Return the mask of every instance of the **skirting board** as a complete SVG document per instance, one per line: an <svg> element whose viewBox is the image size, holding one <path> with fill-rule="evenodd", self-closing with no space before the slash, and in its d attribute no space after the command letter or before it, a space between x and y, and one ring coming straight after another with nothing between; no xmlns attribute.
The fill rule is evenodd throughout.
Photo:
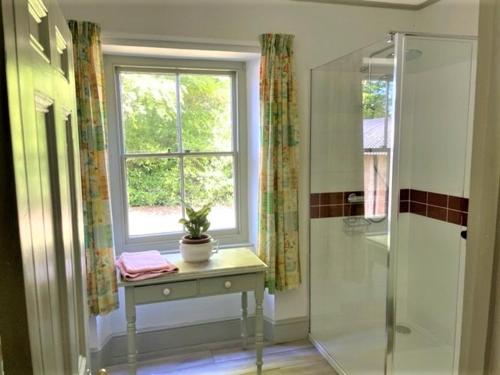
<svg viewBox="0 0 500 375"><path fill-rule="evenodd" d="M240 338L240 319L231 319L221 321L205 323L173 328L148 331L137 333L138 360L145 360L154 359L183 352L188 348L197 350L221 348L227 346L234 346ZM307 338L309 329L309 317L300 317L275 321L264 319L264 334L265 340L274 343L282 343ZM93 371L118 364L126 363L127 343L127 334L120 334L110 338L100 351L91 352L91 365ZM251 338L254 334L254 317L248 317L248 333Z"/></svg>

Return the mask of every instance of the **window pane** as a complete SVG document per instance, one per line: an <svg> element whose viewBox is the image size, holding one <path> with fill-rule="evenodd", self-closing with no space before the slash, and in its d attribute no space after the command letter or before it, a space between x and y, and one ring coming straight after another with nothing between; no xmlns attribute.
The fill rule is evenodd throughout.
<svg viewBox="0 0 500 375"><path fill-rule="evenodd" d="M376 152L365 152L364 157L364 181L365 213L365 217L383 217L387 216L388 206L389 182L389 153L386 151L380 151Z"/></svg>
<svg viewBox="0 0 500 375"><path fill-rule="evenodd" d="M212 203L212 208L209 218L211 225L209 230L235 228L235 194L233 168L233 156L214 156L212 157L186 157L184 162L185 184L185 198L187 203L197 209L207 203Z"/></svg>
<svg viewBox="0 0 500 375"><path fill-rule="evenodd" d="M182 74L180 76L182 133L183 145L184 150L197 151L232 151L232 90L231 77L226 75Z"/></svg>
<svg viewBox="0 0 500 375"><path fill-rule="evenodd" d="M177 131L176 78L175 74L155 73L120 72L120 92L123 130L124 130L125 153L153 152L178 152Z"/></svg>
<svg viewBox="0 0 500 375"><path fill-rule="evenodd" d="M392 101L393 83L389 80L393 77L386 77L383 79L362 80L363 98L363 113L364 149L384 148L391 144L392 137L390 124L392 120L391 105Z"/></svg>
<svg viewBox="0 0 500 375"><path fill-rule="evenodd" d="M132 236L152 234L178 232L182 232L182 227L178 222L182 215L180 200L179 159L175 158L132 158L127 160L127 183L129 234Z"/></svg>
<svg viewBox="0 0 500 375"><path fill-rule="evenodd" d="M364 159L364 164L365 216L373 218L387 217L389 184L388 178L389 166L389 155L387 147L392 144L392 126L390 126L392 119L391 107L393 87L392 81L393 77L389 75L373 75L370 79L362 81L363 97L363 146L365 150Z"/></svg>

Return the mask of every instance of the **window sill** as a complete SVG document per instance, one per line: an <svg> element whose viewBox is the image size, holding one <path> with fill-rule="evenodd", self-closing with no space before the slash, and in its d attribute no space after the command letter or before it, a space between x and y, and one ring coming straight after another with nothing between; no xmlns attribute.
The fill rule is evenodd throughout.
<svg viewBox="0 0 500 375"><path fill-rule="evenodd" d="M252 248L255 253L256 249L254 244L248 243L239 243L237 244L228 244L219 246L218 250L224 250L242 248ZM180 249L174 249L170 250L160 250L161 255L162 254L175 254L180 253Z"/></svg>

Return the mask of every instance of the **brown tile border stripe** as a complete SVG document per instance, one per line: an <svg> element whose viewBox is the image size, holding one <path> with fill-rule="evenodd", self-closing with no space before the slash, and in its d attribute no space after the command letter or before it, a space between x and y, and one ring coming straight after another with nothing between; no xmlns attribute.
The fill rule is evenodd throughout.
<svg viewBox="0 0 500 375"><path fill-rule="evenodd" d="M413 189L400 189L399 213L411 213L446 222L464 226L467 226L469 200L467 198ZM364 196L364 191L349 191L345 192L336 192L314 193L310 194L310 219L339 217L360 216L364 215L364 203L349 203L348 199L349 195L354 193L357 196Z"/></svg>
<svg viewBox="0 0 500 375"><path fill-rule="evenodd" d="M310 194L310 219L323 218L357 216L364 215L364 203L349 203L348 199L349 195L353 193L357 195L364 195L364 191L350 191L346 192L337 192L315 193Z"/></svg>
<svg viewBox="0 0 500 375"><path fill-rule="evenodd" d="M458 225L467 226L469 198L460 197L437 193L413 189L401 189L400 194L399 213L411 213Z"/></svg>

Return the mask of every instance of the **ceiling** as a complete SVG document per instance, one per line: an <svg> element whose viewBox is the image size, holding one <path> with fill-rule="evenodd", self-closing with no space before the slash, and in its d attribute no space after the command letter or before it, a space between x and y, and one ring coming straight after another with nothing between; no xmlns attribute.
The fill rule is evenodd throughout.
<svg viewBox="0 0 500 375"><path fill-rule="evenodd" d="M438 0L295 0L293 1L311 2L315 2L337 4L364 6L384 7L389 8L396 8L403 9L418 10L437 2Z"/></svg>
<svg viewBox="0 0 500 375"><path fill-rule="evenodd" d="M413 9L420 9L440 0L59 0L60 3L65 4L86 5L104 3L130 4L136 3L174 5L223 5L236 5L240 4L244 5L285 4L291 1L321 3L340 4L360 6L387 7Z"/></svg>

